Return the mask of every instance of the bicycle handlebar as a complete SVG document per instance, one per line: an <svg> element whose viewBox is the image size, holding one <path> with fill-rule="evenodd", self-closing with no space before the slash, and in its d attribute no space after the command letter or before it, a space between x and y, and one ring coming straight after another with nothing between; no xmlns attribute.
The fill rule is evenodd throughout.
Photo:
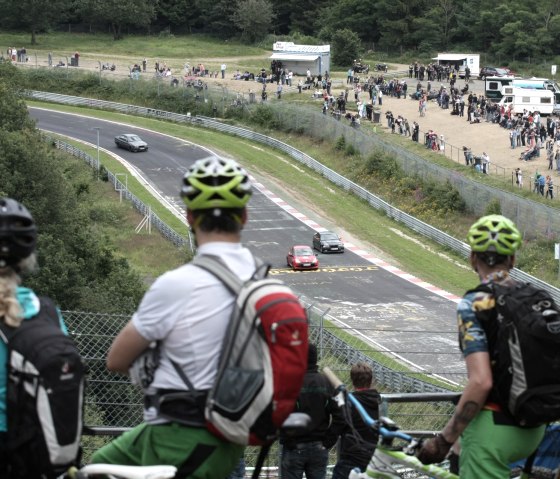
<svg viewBox="0 0 560 479"><path fill-rule="evenodd" d="M370 427L377 429L382 437L389 439L398 438L410 443L414 441L414 437L399 431L395 423L388 418L381 417L378 421L370 416L359 401L354 396L351 392L347 391L344 384L329 367L324 367L323 372L337 391L337 395L341 395L339 401L339 405L344 405L343 395L345 394L362 418L365 423Z"/></svg>

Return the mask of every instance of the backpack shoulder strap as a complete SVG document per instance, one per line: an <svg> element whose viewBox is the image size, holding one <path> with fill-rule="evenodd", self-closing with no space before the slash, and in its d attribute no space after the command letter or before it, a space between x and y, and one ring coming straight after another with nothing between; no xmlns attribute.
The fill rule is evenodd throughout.
<svg viewBox="0 0 560 479"><path fill-rule="evenodd" d="M61 326L59 313L57 308L54 302L49 298L45 296L39 296L40 306L40 310L38 315L42 315L46 319L54 323L58 326Z"/></svg>
<svg viewBox="0 0 560 479"><path fill-rule="evenodd" d="M238 295L244 283L224 262L222 259L214 255L200 255L192 260L191 264L199 267L207 271L212 274L222 282L233 294ZM263 263L260 259L253 257L255 263L256 269L251 279L261 279L266 277L270 268L270 265Z"/></svg>
<svg viewBox="0 0 560 479"><path fill-rule="evenodd" d="M8 345L10 339L13 334L13 328L11 328L7 325L4 323L3 319L0 319L0 337L3 342L7 345Z"/></svg>
<svg viewBox="0 0 560 479"><path fill-rule="evenodd" d="M467 294L477 292L482 292L493 293L494 291L492 287L490 285L480 283L482 284L480 284L474 288L469 290L464 294Z"/></svg>

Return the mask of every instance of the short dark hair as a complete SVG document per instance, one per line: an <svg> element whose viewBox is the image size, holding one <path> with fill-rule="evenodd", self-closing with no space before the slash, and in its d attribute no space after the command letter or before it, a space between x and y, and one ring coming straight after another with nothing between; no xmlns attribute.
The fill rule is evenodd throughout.
<svg viewBox="0 0 560 479"><path fill-rule="evenodd" d="M502 255L495 252L489 251L484 252L474 252L475 255L488 266L492 267L500 264L504 264L510 256Z"/></svg>
<svg viewBox="0 0 560 479"><path fill-rule="evenodd" d="M194 224L202 231L207 233L212 232L239 233L243 227L242 217L244 208L215 208L211 209L193 210L192 212L194 220Z"/></svg>
<svg viewBox="0 0 560 479"><path fill-rule="evenodd" d="M373 372L372 367L362 361L353 365L350 372L350 375L352 383L355 388L367 388L371 387L373 379Z"/></svg>

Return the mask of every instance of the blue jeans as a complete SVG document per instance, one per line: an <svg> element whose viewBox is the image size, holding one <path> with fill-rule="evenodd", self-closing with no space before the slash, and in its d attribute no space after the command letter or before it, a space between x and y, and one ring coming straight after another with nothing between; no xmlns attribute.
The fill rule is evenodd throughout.
<svg viewBox="0 0 560 479"><path fill-rule="evenodd" d="M233 471L228 475L226 479L243 479L245 476L245 470L246 466L244 458L245 457L241 457L237 465Z"/></svg>
<svg viewBox="0 0 560 479"><path fill-rule="evenodd" d="M288 449L284 447L282 452L281 469L281 479L302 479L304 471L307 479L325 479L328 460L328 450L322 446L322 442L312 442L307 444L298 444L298 449Z"/></svg>

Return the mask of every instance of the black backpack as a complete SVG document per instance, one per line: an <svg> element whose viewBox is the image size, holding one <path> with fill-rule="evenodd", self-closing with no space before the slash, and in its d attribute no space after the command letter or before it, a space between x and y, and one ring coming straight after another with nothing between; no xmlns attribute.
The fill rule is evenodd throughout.
<svg viewBox="0 0 560 479"><path fill-rule="evenodd" d="M72 465L77 465L80 453L80 439L82 430L83 406L85 383L85 367L74 341L61 330L58 312L51 299L40 297L40 312L34 317L23 321L18 328L10 328L0 321L0 336L8 348L7 418L8 424L8 451L12 472L10 477L35 478L53 478L62 474Z"/></svg>
<svg viewBox="0 0 560 479"><path fill-rule="evenodd" d="M488 339L493 375L493 387L489 399L497 402L514 420L520 426L531 427L560 420L560 311L549 293L528 283L518 283L514 286L508 287L494 283L490 285L480 285L475 291L482 291L494 293L496 304L495 310L477 313Z"/></svg>

